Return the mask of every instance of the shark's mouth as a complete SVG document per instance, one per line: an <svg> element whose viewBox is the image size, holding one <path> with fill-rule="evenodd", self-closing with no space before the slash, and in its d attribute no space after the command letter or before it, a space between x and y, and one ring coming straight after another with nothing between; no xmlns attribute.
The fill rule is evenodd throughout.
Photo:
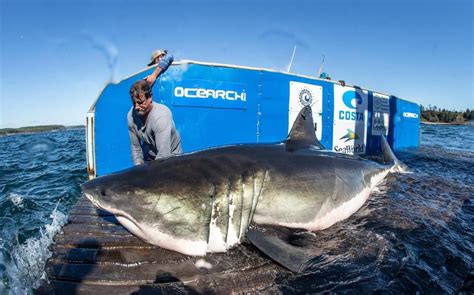
<svg viewBox="0 0 474 295"><path fill-rule="evenodd" d="M109 207L101 203L91 196L90 194L84 193L87 198L97 207L100 209L107 211L113 214L117 217L127 218L128 219L132 222L138 227L138 223L133 217L121 210L115 208Z"/></svg>
<svg viewBox="0 0 474 295"><path fill-rule="evenodd" d="M84 193L87 198L98 208L114 214L118 222L123 226L131 233L146 242L155 245L168 249L177 251L189 255L196 255L200 256L205 255L206 251L207 243L202 241L195 241L176 238L163 233L159 228L150 226L145 224L140 224L137 220L127 213L119 209L110 207L103 204L97 200L90 194Z"/></svg>
<svg viewBox="0 0 474 295"><path fill-rule="evenodd" d="M90 194L84 193L86 196L96 207L114 214L118 222L124 226L129 232L146 242L164 248L180 252L187 255L200 256L204 256L206 253L207 245L207 241L205 241L182 238L175 237L164 232L158 227L145 224L141 224L129 214L119 209L106 206L95 199Z"/></svg>
<svg viewBox="0 0 474 295"><path fill-rule="evenodd" d="M103 208L100 203L96 200L89 194L88 193L84 193L84 194L86 197L87 198L92 202L92 204L101 209L103 209Z"/></svg>
<svg viewBox="0 0 474 295"><path fill-rule="evenodd" d="M148 238L144 231L142 230L140 225L138 221L136 221L133 217L121 210L103 205L89 194L84 193L87 198L98 208L109 212L115 215L116 219L128 230L133 234L146 241Z"/></svg>

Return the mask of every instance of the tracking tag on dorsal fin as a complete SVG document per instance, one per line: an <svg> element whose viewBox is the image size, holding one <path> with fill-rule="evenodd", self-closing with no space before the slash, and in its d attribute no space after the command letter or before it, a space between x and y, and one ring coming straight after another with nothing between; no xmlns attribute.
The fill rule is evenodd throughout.
<svg viewBox="0 0 474 295"><path fill-rule="evenodd" d="M314 124L312 116L312 110L310 106L305 106L299 113L285 142L287 151L292 151L303 148L307 148L313 146L324 150L324 146L320 143L316 137L315 133Z"/></svg>

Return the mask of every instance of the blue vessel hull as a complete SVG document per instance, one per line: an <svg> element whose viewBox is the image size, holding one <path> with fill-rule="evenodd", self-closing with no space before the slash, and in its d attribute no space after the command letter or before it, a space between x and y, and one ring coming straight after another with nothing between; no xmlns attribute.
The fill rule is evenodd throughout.
<svg viewBox="0 0 474 295"><path fill-rule="evenodd" d="M175 123L181 135L184 152L189 152L214 146L238 143L252 143L275 142L285 139L296 115L303 106L308 104L312 105L316 136L324 146L337 152L353 154L376 154L380 148L380 135L386 135L394 150L419 146L420 111L417 104L389 95L349 85L343 86L333 81L262 69L194 62L177 62L172 65L154 85L153 100L166 105L172 110ZM134 82L147 76L152 72L154 68L148 68L117 83L107 85L89 111L87 119L87 154L89 175L92 177L106 174L132 166L127 124L127 112L132 108L128 90Z"/></svg>

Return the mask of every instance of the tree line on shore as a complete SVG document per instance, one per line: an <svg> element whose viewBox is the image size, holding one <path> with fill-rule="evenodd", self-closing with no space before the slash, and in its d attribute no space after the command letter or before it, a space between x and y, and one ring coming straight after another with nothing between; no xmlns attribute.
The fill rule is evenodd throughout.
<svg viewBox="0 0 474 295"><path fill-rule="evenodd" d="M467 121L474 120L474 110L466 109L464 112L460 111L455 111L438 108L435 106L428 105L428 108L420 104L421 117L421 121L437 123L462 123Z"/></svg>
<svg viewBox="0 0 474 295"><path fill-rule="evenodd" d="M62 125L44 125L40 126L29 126L17 128L6 128L0 129L0 135L13 134L21 133L40 132L50 131L54 130L65 129L66 127Z"/></svg>
<svg viewBox="0 0 474 295"><path fill-rule="evenodd" d="M42 125L40 126L29 126L17 128L6 128L0 129L0 135L18 134L23 133L28 133L45 132L57 130L69 129L84 128L84 126L82 125L67 126L59 125Z"/></svg>

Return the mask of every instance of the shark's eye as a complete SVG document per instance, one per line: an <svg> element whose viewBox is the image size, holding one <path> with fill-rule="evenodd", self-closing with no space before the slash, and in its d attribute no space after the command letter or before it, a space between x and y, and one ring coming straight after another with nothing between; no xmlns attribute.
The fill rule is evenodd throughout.
<svg viewBox="0 0 474 295"><path fill-rule="evenodd" d="M100 192L101 195L104 196L106 195L105 191L103 188Z"/></svg>

